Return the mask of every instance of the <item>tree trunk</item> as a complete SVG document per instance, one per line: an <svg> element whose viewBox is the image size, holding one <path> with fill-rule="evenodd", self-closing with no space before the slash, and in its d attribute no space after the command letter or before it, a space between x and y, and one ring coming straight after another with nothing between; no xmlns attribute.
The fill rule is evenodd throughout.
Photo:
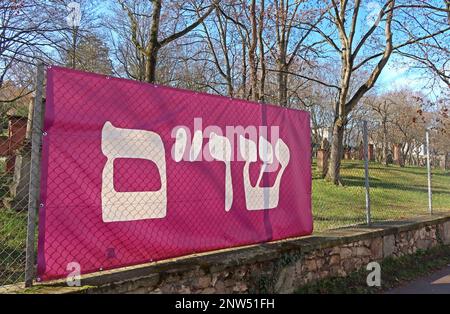
<svg viewBox="0 0 450 314"><path fill-rule="evenodd" d="M156 73L157 61L158 49L152 49L152 51L147 55L146 68L146 81L149 83L154 83L156 80Z"/></svg>
<svg viewBox="0 0 450 314"><path fill-rule="evenodd" d="M286 75L284 66L279 66L279 69L277 77L278 79L278 97L279 105L282 107L287 107L288 103L287 102L287 73Z"/></svg>
<svg viewBox="0 0 450 314"><path fill-rule="evenodd" d="M78 28L79 27L75 26L72 29L72 48L71 63L71 67L72 69L76 69L76 60L77 46Z"/></svg>
<svg viewBox="0 0 450 314"><path fill-rule="evenodd" d="M331 147L331 152L329 168L327 178L336 185L341 185L340 174L340 169L343 151L343 142L345 126L346 126L348 113L346 109L347 103L347 96L349 92L350 86L351 71L353 65L350 54L346 50L341 57L342 61L341 78L341 88L338 100L335 106L335 120L333 126L333 135Z"/></svg>
<svg viewBox="0 0 450 314"><path fill-rule="evenodd" d="M260 64L261 70L260 83L259 98L263 103L265 100L265 86L266 72L265 55L264 51L263 32L264 22L265 6L265 2L266 1L262 0L260 2L260 12L258 24L258 39L260 54Z"/></svg>
<svg viewBox="0 0 450 314"><path fill-rule="evenodd" d="M382 121L383 127L383 163L386 167L388 164L388 152L387 135L387 125L386 120L387 119L383 118L383 123Z"/></svg>
<svg viewBox="0 0 450 314"><path fill-rule="evenodd" d="M242 98L244 99L248 99L247 90L247 72L246 53L247 55L246 49L246 45L245 38L242 36L241 35L242 39Z"/></svg>
<svg viewBox="0 0 450 314"><path fill-rule="evenodd" d="M251 92L251 96L252 100L257 101L259 100L258 92L257 64L256 56L257 42L258 35L257 32L257 27L256 8L256 4L255 0L252 0L250 7L250 14L251 30L252 28L251 35L251 39L249 50L250 75Z"/></svg>
<svg viewBox="0 0 450 314"><path fill-rule="evenodd" d="M343 151L343 141L345 126L342 124L341 119L336 119L333 126L333 132L331 146L330 163L328 171L327 178L335 184L337 185L341 184L340 177L340 172L341 162Z"/></svg>
<svg viewBox="0 0 450 314"><path fill-rule="evenodd" d="M150 83L154 83L156 79L157 53L158 55L159 45L158 39L160 20L161 9L162 5L161 0L156 0L153 5L152 20L150 31L150 35L149 44L146 50L146 76L145 80Z"/></svg>

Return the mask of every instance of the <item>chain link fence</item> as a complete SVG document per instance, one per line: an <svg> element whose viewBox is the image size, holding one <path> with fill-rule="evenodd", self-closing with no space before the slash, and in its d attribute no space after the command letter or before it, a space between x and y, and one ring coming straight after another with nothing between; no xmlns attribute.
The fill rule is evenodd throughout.
<svg viewBox="0 0 450 314"><path fill-rule="evenodd" d="M38 223L34 219L29 220L29 214L36 210L28 211L30 189L38 188L38 182L30 180L33 127L33 114L36 91L26 87L16 86L7 81L0 87L0 105L1 109L0 124L1 131L0 142L0 290L10 285L25 281L25 273L27 256L27 230L32 243L38 236L27 222L31 220L33 227ZM28 253L34 256L36 248L32 248ZM41 85L41 91L43 82L33 85ZM40 165L36 161L34 167Z"/></svg>
<svg viewBox="0 0 450 314"><path fill-rule="evenodd" d="M313 211L315 231L319 231L353 225L405 219L430 214L430 206L433 213L450 212L450 156L446 152L448 148L437 149L437 145L446 135L438 130L429 130L430 167L429 172L427 166L427 152L426 129L419 136L414 148L408 147L408 143L389 143L383 144L376 140L375 134L379 126L369 121L367 125L367 146L364 145L364 120L354 121L352 130L346 130L347 134L340 166L340 185L333 184L325 174L330 166L330 144L316 146L313 150ZM332 141L331 130L325 138L325 144ZM365 172L365 162L367 158L368 176ZM430 203L429 192L432 198ZM430 186L428 179L430 173ZM368 186L366 189L366 177Z"/></svg>
<svg viewBox="0 0 450 314"><path fill-rule="evenodd" d="M315 232L347 226L408 218L429 214L429 186L431 186L433 212L450 211L450 190L449 155L433 148L438 133L430 133L430 155L431 185L428 181L427 161L428 159L425 133L414 158L405 153L404 143L386 143L382 145L372 136L377 126L360 120L351 130L344 130L344 149L340 153L342 158L338 167L331 162L332 131L325 132L322 143L313 143L312 152L312 198L314 225ZM34 93L13 102L8 101L14 98L7 90L2 89L2 135L0 139L0 199L0 288L7 292L7 286L25 281L29 284L35 273L35 262L37 230L37 219L34 215L38 209L37 199L32 198L38 195L39 184L38 180L30 180L30 173L36 170L36 156L32 157L33 146L39 145L42 133L41 120L33 126L32 121L43 118L38 109L38 117L31 118L36 111ZM132 187L136 190L141 190L151 183L153 189L159 190L164 182L143 183L136 179ZM332 183L328 178L332 166L339 169L339 184ZM79 162L83 154L75 156L71 153L65 157L73 159L75 166L83 167L89 161ZM138 207L149 200L132 198L120 200ZM117 168L132 173L139 173L140 167L129 169L125 164ZM200 208L218 200L206 199L198 202ZM73 200L67 198L66 211L74 210ZM68 131L64 140L76 140L70 133L76 129ZM69 225L62 226L72 233L83 232L83 230L71 230ZM133 147L125 148L123 153L132 154ZM158 202L154 202L154 213L158 214ZM57 165L52 165L49 170L60 171ZM80 187L86 192L84 197L89 197L89 190L84 187ZM38 86L44 82L42 77L37 79ZM183 175L189 175L187 170L182 176L177 179L183 182ZM112 215L109 219L121 219ZM193 165L186 162L187 169ZM65 179L77 181L74 177ZM115 188L121 190L120 183ZM54 247L55 255L59 248ZM80 141L86 140L78 137Z"/></svg>

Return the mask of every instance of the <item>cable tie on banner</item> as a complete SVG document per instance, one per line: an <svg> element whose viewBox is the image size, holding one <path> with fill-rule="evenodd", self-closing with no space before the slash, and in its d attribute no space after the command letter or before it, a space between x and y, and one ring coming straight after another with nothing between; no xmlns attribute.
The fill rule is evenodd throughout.
<svg viewBox="0 0 450 314"><path fill-rule="evenodd" d="M48 133L44 131L42 134L43 136L47 136L48 134Z"/></svg>

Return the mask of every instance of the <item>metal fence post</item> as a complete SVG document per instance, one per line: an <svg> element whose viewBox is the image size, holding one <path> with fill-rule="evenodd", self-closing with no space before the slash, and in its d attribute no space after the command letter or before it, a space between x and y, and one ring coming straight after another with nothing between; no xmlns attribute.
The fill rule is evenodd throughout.
<svg viewBox="0 0 450 314"><path fill-rule="evenodd" d="M43 89L44 79L44 64L40 62L37 66L36 83L36 88L32 120L31 157L29 190L28 211L27 236L26 243L26 255L25 278L25 286L28 287L32 286L34 275L35 233L36 213L38 210L40 166L40 149L42 138Z"/></svg>
<svg viewBox="0 0 450 314"><path fill-rule="evenodd" d="M431 171L430 156L429 131L427 128L426 133L426 145L427 149L426 153L427 157L427 168L428 188L428 205L429 213L431 214L433 213L432 208L432 198L431 179Z"/></svg>
<svg viewBox="0 0 450 314"><path fill-rule="evenodd" d="M369 166L368 145L368 138L367 121L363 120L363 127L364 153L365 175L365 185L366 207L366 217L367 225L371 226L371 218L370 201L369 180Z"/></svg>

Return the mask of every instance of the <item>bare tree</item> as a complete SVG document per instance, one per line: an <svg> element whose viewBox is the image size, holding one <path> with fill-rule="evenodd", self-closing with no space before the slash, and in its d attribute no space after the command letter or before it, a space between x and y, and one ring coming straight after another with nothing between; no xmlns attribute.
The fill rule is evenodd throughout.
<svg viewBox="0 0 450 314"><path fill-rule="evenodd" d="M265 1L261 0L258 2L255 0L248 1L244 0L237 0L227 4L224 3L221 7L221 12L224 17L232 22L238 30L241 39L242 55L242 82L241 91L243 89L242 98L250 98L255 101L259 101L264 98L266 73L265 65L266 61L263 38L264 26L265 21L264 17ZM262 67L261 71L258 70L261 65Z"/></svg>
<svg viewBox="0 0 450 314"><path fill-rule="evenodd" d="M226 82L227 94L228 96L233 97L235 93L234 81L233 76L232 52L234 44L236 44L232 35L239 35L234 30L230 30L231 26L229 20L225 18L217 6L212 20L207 24L205 20L202 24L206 41L207 42L208 50L212 60L206 59L207 61L211 61L221 77ZM217 33L217 37L213 36L212 32ZM209 29L214 26L213 30Z"/></svg>
<svg viewBox="0 0 450 314"><path fill-rule="evenodd" d="M322 5L315 1L302 1L274 0L269 10L268 9L271 22L270 30L275 34L275 49L270 49L271 54L275 62L277 78L278 100L279 105L283 107L288 107L288 77L290 73L291 67L296 60L301 60L307 62L307 54L315 52L315 47L321 43L309 37L313 30L322 19L326 11Z"/></svg>
<svg viewBox="0 0 450 314"><path fill-rule="evenodd" d="M396 104L392 99L394 97L388 97L394 95L387 95L384 97L375 97L375 99L370 99L369 104L370 108L375 115L376 118L378 118L380 123L382 136L382 160L384 165L388 166L389 143L388 138L388 130L389 126L392 122L393 108Z"/></svg>
<svg viewBox="0 0 450 314"><path fill-rule="evenodd" d="M148 5L151 5L151 21L148 42L143 42L140 34L142 31L137 16L140 12L134 12L127 2L124 0L118 0L122 8L126 12L131 26L130 33L131 40L134 45L141 55L144 62L145 69L144 80L148 82L155 82L156 78L156 70L159 50L165 46L190 32L203 22L206 17L212 12L217 4L217 0L205 8L200 6L195 7L195 12L200 12L204 11L200 18L196 18L193 22L183 28L161 38L161 15L163 6L161 0L148 1Z"/></svg>
<svg viewBox="0 0 450 314"><path fill-rule="evenodd" d="M326 41L332 50L336 52L340 59L341 69L338 100L335 105L335 116L333 126L333 135L329 171L326 177L335 184L340 184L340 168L343 151L343 139L345 128L348 122L348 116L367 92L372 89L390 58L392 54L405 47L435 39L449 32L449 27L441 27L427 32L422 29L417 29L416 25L407 25L405 12L412 14L423 21L426 17L419 17L420 13L434 9L423 5L423 1L402 1L388 0L382 1L374 22L364 31L357 30L358 26L362 24L361 17L361 0L350 1L344 0L339 1L331 0L331 8L327 18L328 24L322 25L320 24L313 30ZM352 77L359 71L363 70L367 71L367 77L363 80L356 83L357 87L352 87ZM398 35L395 42L393 36L394 32ZM394 26L401 23L403 29ZM380 26L384 26L384 31L380 32Z"/></svg>
<svg viewBox="0 0 450 314"><path fill-rule="evenodd" d="M51 22L42 12L42 5L37 1L29 1L25 2L19 1L2 1L0 8L0 87L1 88L7 77L9 70L16 64L20 62L25 63L33 63L32 58L40 57L45 55L44 50L49 43L44 35L56 30L51 26Z"/></svg>

